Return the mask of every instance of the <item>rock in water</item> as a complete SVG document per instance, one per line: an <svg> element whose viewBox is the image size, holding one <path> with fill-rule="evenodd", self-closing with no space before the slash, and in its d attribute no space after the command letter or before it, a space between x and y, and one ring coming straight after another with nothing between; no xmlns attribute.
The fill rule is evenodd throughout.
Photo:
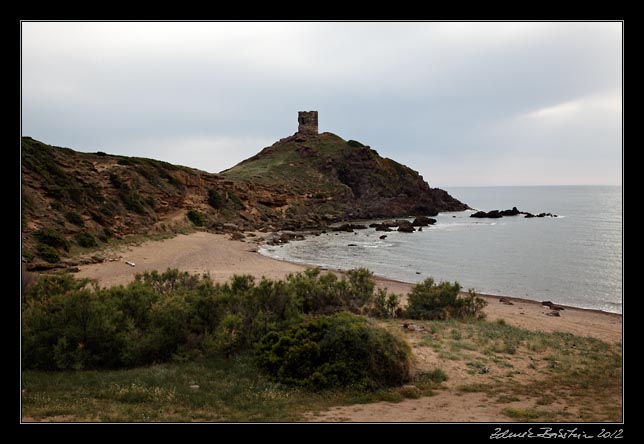
<svg viewBox="0 0 644 444"><path fill-rule="evenodd" d="M420 217L416 217L412 223L413 226L427 226L436 223L436 219L431 218L423 216L418 216Z"/></svg>
<svg viewBox="0 0 644 444"><path fill-rule="evenodd" d="M410 233L414 232L414 228L412 224L410 222L406 221L400 221L397 231Z"/></svg>

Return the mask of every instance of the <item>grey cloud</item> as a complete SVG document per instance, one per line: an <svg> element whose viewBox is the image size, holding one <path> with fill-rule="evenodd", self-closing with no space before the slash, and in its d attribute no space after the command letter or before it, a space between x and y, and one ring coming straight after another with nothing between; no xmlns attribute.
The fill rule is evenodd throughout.
<svg viewBox="0 0 644 444"><path fill-rule="evenodd" d="M100 148L140 156L173 158L172 145L182 149L183 164L190 164L193 152L196 167L218 172L243 158L231 159L224 143L237 147L275 140L295 132L297 110L318 109L321 129L368 143L384 155L408 163L435 184L489 184L491 172L524 166L521 160L548 155L547 164L561 176L543 173L542 180L560 183L587 179L603 165L612 165L597 181L620 182L621 113L614 109L581 110L567 125L545 125L520 116L597 94L621 92L621 23L23 23L22 72L23 133L47 142L90 151ZM525 183L525 174L504 175L504 184ZM594 155L575 166L570 160L589 152ZM236 150L249 156L264 146ZM205 147L212 141L211 159Z"/></svg>

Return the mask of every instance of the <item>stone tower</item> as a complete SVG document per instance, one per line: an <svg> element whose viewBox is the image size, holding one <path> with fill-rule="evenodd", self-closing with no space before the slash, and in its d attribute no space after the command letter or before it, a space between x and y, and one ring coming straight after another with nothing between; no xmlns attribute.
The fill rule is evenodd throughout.
<svg viewBox="0 0 644 444"><path fill-rule="evenodd" d="M306 135L318 135L318 111L299 111L298 114L298 133Z"/></svg>

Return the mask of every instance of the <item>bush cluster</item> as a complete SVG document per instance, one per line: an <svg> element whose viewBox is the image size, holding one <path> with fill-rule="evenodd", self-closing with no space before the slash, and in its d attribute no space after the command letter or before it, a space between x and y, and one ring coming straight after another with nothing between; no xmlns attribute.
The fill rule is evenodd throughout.
<svg viewBox="0 0 644 444"><path fill-rule="evenodd" d="M37 241L42 244L52 247L55 249L62 249L65 251L69 251L70 245L69 243L61 233L53 229L47 228L43 228L34 232L33 234Z"/></svg>
<svg viewBox="0 0 644 444"><path fill-rule="evenodd" d="M96 239L92 234L85 232L79 232L74 235L76 242L82 247L86 248L97 247L98 245Z"/></svg>
<svg viewBox="0 0 644 444"><path fill-rule="evenodd" d="M60 256L57 250L49 245L43 244L39 244L37 247L37 253L39 257L47 262L52 263L56 263L60 261Z"/></svg>
<svg viewBox="0 0 644 444"><path fill-rule="evenodd" d="M73 211L69 211L65 213L65 217L67 221L73 224L81 227L84 226L84 221L81 215Z"/></svg>
<svg viewBox="0 0 644 444"><path fill-rule="evenodd" d="M89 287L66 275L45 277L27 293L23 313L24 365L29 368L55 369L74 368L113 368L137 366L174 359L186 359L211 354L230 356L240 351L249 350L266 334L302 322L306 317L349 310L357 313L367 310L363 304L370 304L374 284L367 269L350 272L347 279L339 279L333 274L321 275L318 269L291 275L285 280L271 281L266 279L256 282L252 276L235 276L226 284L216 284L207 276L197 276L168 269L165 273L149 272L138 275L130 285L109 288Z"/></svg>
<svg viewBox="0 0 644 444"><path fill-rule="evenodd" d="M259 344L257 361L260 367L279 382L317 389L352 386L356 388L371 389L400 385L409 379L411 352L410 346L403 340L380 328L374 326L364 318L347 312L342 312L331 315L321 316L281 331L273 331L264 336Z"/></svg>
<svg viewBox="0 0 644 444"><path fill-rule="evenodd" d="M457 283L441 282L437 285L432 278L428 278L413 287L408 296L408 305L406 311L406 316L412 319L441 320L452 318L460 318L481 316L483 307L487 304L485 300L477 296L474 290L469 290L468 296L460 296L461 285Z"/></svg>
<svg viewBox="0 0 644 444"><path fill-rule="evenodd" d="M187 214L188 219L196 226L205 226L207 223L207 218L205 214L196 210L189 210Z"/></svg>
<svg viewBox="0 0 644 444"><path fill-rule="evenodd" d="M224 204L224 198L220 195L218 191L214 189L208 189L208 203L215 209L221 209Z"/></svg>
<svg viewBox="0 0 644 444"><path fill-rule="evenodd" d="M251 275L235 276L225 284L214 283L208 275L198 276L170 269L162 273L154 271L137 275L134 281L126 286L103 288L64 274L43 277L28 289L24 295L22 318L23 364L25 368L46 370L124 368L176 360L190 360L206 356L232 357L241 352L254 353L258 367L279 382L315 389L350 386L367 389L398 385L409 378L410 350L406 342L374 325L358 313L381 317L399 316L401 312L397 297L376 289L372 274L366 269L351 270L343 278L314 269L291 275L284 280L255 280ZM451 297L460 288L457 283L435 285L429 280L414 287L410 296L409 314L422 318L448 317L434 313L448 313L452 316L475 314L480 305L472 292L469 298Z"/></svg>

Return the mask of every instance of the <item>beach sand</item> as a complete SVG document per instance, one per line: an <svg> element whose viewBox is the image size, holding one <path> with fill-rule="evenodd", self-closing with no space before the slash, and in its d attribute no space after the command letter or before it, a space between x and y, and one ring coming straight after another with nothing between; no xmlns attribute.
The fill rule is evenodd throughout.
<svg viewBox="0 0 644 444"><path fill-rule="evenodd" d="M112 261L80 267L77 277L95 279L104 287L129 283L139 273L148 270L164 271L168 268L176 268L193 273L209 273L214 281L223 283L235 274L250 274L259 278L284 279L288 274L305 270L305 266L272 259L257 253L258 243L233 241L225 235L197 232L161 241L151 241L112 252ZM484 383L486 375L470 375L462 362L443 359L429 347L420 346L422 334L417 332L405 335L413 345L414 359L419 369L430 369L438 365L446 371L450 378L434 396L409 399L396 403L382 402L335 407L323 412L310 412L304 416L309 421L320 422L506 422L510 419L501 412L506 406L518 409L533 408L534 399L522 398L510 403L500 403L482 393L465 393L458 390L459 385L471 383ZM549 316L550 309L535 301L506 297L507 303L503 303L500 296L481 295L489 302L484 311L489 320L503 319L507 324L534 331L552 332L557 331L595 338L614 343L622 341L622 315L568 307L561 311L559 317ZM412 285L377 277L376 284L404 297ZM528 364L520 359L513 364L520 374L514 380L529 379L539 375L524 367ZM571 418L577 417L579 405L567 403L556 407L571 414ZM613 402L620 404L620 394L615 393ZM126 261L136 264L131 267Z"/></svg>

